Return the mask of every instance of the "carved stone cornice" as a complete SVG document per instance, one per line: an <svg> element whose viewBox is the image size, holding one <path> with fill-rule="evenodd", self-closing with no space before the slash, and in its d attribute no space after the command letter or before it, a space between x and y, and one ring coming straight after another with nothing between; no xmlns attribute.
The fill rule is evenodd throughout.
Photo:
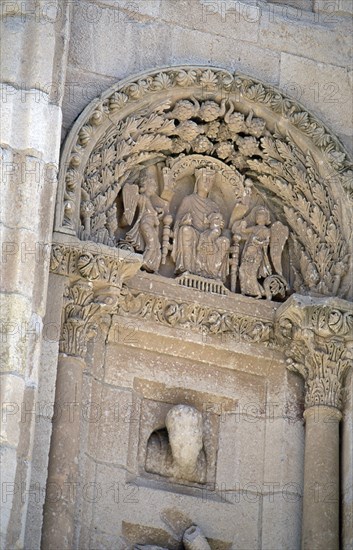
<svg viewBox="0 0 353 550"><path fill-rule="evenodd" d="M305 381L305 408L317 405L334 407L340 410L342 408L344 380L350 368L353 364L353 304L336 298L321 299L294 295L277 311L276 330L277 341L286 349L287 363L288 369L301 375Z"/></svg>
<svg viewBox="0 0 353 550"><path fill-rule="evenodd" d="M50 272L57 274L67 276L72 279L79 278L92 282L96 284L102 283L114 287L121 288L123 284L137 273L142 264L142 256L131 251L119 248L115 249L94 243L76 241L78 242L73 244L57 243L52 244L50 263Z"/></svg>
<svg viewBox="0 0 353 550"><path fill-rule="evenodd" d="M131 317L154 322L168 327L188 330L206 336L215 336L232 341L269 346L274 345L273 330L273 322L268 319L237 313L233 310L199 303L174 297L169 297L124 287L117 308L117 313L122 316Z"/></svg>

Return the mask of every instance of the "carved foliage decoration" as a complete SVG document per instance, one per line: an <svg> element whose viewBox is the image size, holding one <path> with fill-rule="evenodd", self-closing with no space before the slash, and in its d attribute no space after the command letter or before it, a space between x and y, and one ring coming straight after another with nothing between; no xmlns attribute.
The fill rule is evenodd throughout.
<svg viewBox="0 0 353 550"><path fill-rule="evenodd" d="M130 251L118 249L109 254L110 250L108 247L98 246L93 243L85 245L81 243L83 246L77 245L53 244L51 251L50 268L50 272L68 276L73 279L79 277L89 282L93 282L109 284L109 286L121 288L124 282L135 275L139 269L142 263L142 257Z"/></svg>
<svg viewBox="0 0 353 550"><path fill-rule="evenodd" d="M119 296L119 289L112 287L107 287L103 288L98 291L94 291L93 283L80 280L68 286L64 296L62 327L60 344L59 349L62 354L83 358L86 353L88 340L96 335L99 324L104 324L104 313L109 314L117 303ZM108 323L110 319L108 316Z"/></svg>
<svg viewBox="0 0 353 550"><path fill-rule="evenodd" d="M345 296L349 290L349 207L346 202L352 195L352 165L339 143L324 126L298 104L272 88L243 76L224 71L190 67L169 69L153 73L111 89L82 114L66 143L61 174L64 192L57 214L57 230L76 233L81 240L91 240L114 247L124 240L138 252L143 252L145 269L167 275L185 273L210 278L221 281L232 291L258 297L283 297L289 286L296 291ZM197 176L199 169L216 173L214 185L206 192L198 193ZM268 220L259 227L254 209L260 206L266 209ZM272 227L278 227L277 237L272 237ZM286 266L282 265L282 252L286 254ZM188 196L189 208L181 206Z"/></svg>
<svg viewBox="0 0 353 550"><path fill-rule="evenodd" d="M273 326L271 322L250 316L239 315L233 312L200 305L196 303L184 302L141 292L123 287L118 307L119 315L154 321L165 326L191 330L205 336L217 335L238 342L259 343L270 346L273 342Z"/></svg>
<svg viewBox="0 0 353 550"><path fill-rule="evenodd" d="M326 405L341 409L343 400L343 387L345 378L353 363L353 341L352 337L353 319L353 309L345 307L339 303L325 304L304 304L292 298L288 307L279 315L278 330L279 340L285 348L288 359L287 363L288 369L301 375L305 381L305 404L306 408L316 405Z"/></svg>

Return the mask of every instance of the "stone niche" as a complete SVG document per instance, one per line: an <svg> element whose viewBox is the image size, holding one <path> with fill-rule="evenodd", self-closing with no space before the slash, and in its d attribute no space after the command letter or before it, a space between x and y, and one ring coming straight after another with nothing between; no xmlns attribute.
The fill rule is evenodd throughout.
<svg viewBox="0 0 353 550"><path fill-rule="evenodd" d="M209 410L212 396L208 396L208 403L205 402L205 395L186 389L176 388L165 388L164 395L160 383L146 382L151 396L151 387L155 387L156 397L165 398L161 401L149 399L141 399L141 413L139 425L131 425L130 437L133 441L138 437L138 466L139 474L147 479L168 483L200 487L205 486L214 488L215 478L216 459L218 448L219 422L219 416ZM178 468L174 455L179 449L185 456L185 476L182 467ZM189 452L191 457L191 470L188 474L187 457ZM139 385L143 393L143 381L139 381ZM175 447L174 454L171 445ZM167 402L172 398L174 402ZM213 396L213 402L217 397Z"/></svg>

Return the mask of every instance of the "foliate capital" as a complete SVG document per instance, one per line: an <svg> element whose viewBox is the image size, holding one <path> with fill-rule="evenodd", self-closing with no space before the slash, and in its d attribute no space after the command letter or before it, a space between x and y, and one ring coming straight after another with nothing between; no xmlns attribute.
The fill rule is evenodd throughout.
<svg viewBox="0 0 353 550"><path fill-rule="evenodd" d="M277 340L286 349L287 363L288 369L301 375L305 381L305 409L317 405L334 407L340 410L342 406L343 390L345 377L353 363L353 304L337 298L313 298L306 296L293 295L277 312L276 331Z"/></svg>

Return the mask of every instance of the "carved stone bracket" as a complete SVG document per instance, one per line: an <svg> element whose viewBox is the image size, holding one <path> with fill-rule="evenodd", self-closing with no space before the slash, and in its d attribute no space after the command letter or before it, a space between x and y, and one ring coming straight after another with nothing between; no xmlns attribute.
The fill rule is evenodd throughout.
<svg viewBox="0 0 353 550"><path fill-rule="evenodd" d="M305 381L305 409L317 405L323 405L342 409L344 379L353 363L353 305L345 301L333 298L327 299L312 299L305 297L294 295L277 311L276 334L277 340L285 347L286 351L288 369L301 375Z"/></svg>
<svg viewBox="0 0 353 550"><path fill-rule="evenodd" d="M87 281L94 282L96 285L103 284L115 287L121 288L124 282L133 277L138 271L142 264L142 256L130 250L121 248L115 249L89 242L84 243L77 240L77 243L70 244L54 243L51 250L50 271L57 274L67 276L72 279L81 278Z"/></svg>

